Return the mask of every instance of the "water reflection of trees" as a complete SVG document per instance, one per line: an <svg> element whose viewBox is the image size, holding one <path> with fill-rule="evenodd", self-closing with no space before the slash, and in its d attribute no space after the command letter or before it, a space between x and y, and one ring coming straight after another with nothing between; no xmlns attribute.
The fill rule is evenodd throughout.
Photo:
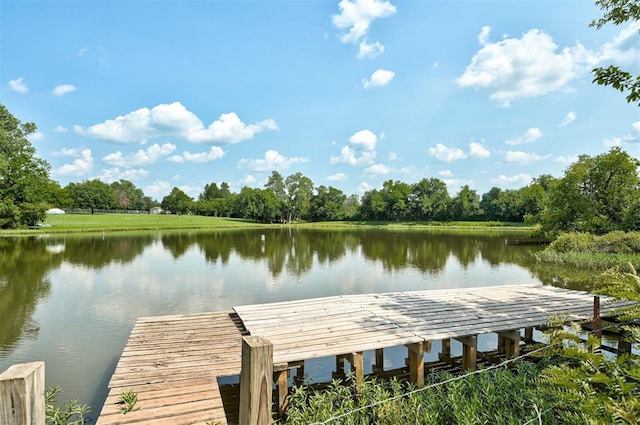
<svg viewBox="0 0 640 425"><path fill-rule="evenodd" d="M38 333L39 327L32 317L39 301L46 298L50 291L50 282L46 278L49 271L58 267L62 261L61 254L48 251L46 242L32 238L20 238L16 239L0 238L0 316L2 324L0 328L0 358L15 348L19 341L25 338L35 338Z"/></svg>
<svg viewBox="0 0 640 425"><path fill-rule="evenodd" d="M146 247L156 240L156 234L141 234L133 236L109 235L89 235L69 237L64 239L64 260L72 264L96 269L101 268L113 263L129 263L142 254Z"/></svg>

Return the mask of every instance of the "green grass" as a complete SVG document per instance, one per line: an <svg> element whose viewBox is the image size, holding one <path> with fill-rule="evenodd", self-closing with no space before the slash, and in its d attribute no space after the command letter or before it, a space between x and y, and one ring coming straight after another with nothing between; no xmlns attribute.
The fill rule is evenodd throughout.
<svg viewBox="0 0 640 425"><path fill-rule="evenodd" d="M281 224L261 224L250 220L189 215L112 214L67 214L58 216L48 216L45 222L46 226L32 229L0 230L0 237L7 236L29 236L41 233L68 233L132 231L196 229L208 230L214 229L262 228L267 227L272 228L286 226ZM361 221L355 222L340 221L336 222L327 222L293 223L291 227L332 230L356 230L369 229L373 230L414 231L426 230L447 232L458 231L465 233L472 231L515 231L524 233L532 229L520 223L476 222L379 222Z"/></svg>

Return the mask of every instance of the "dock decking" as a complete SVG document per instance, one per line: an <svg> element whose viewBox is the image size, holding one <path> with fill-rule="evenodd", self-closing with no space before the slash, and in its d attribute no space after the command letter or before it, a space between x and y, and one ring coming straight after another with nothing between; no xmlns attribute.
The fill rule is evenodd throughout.
<svg viewBox="0 0 640 425"><path fill-rule="evenodd" d="M494 332L511 346L511 355L519 349L521 329L531 329L545 325L552 314L566 314L568 321L587 319L593 316L593 296L587 293L540 285L511 285L489 287L337 296L296 301L234 307L234 311L172 316L142 318L137 321L109 384L109 392L97 424L185 424L228 423L216 378L240 374L242 337L248 333L267 339L273 344L274 370L285 378L288 369L307 359L330 356L350 356L351 361L364 351L406 345L409 349L412 378L419 379L416 374L424 376L422 350L427 350L431 341L457 339L464 344L466 357L473 356L473 362L462 366L471 367L475 366L475 336ZM120 414L119 396L130 389L138 394L137 411ZM610 303L603 297L602 314L606 313L619 305Z"/></svg>

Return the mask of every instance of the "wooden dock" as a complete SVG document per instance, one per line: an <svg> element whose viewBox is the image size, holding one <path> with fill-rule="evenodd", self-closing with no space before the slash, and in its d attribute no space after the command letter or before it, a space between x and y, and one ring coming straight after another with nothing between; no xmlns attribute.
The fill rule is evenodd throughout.
<svg viewBox="0 0 640 425"><path fill-rule="evenodd" d="M109 392L97 424L227 424L227 416L218 385L218 377L240 375L242 336L248 334L266 339L273 345L273 361L274 379L277 384L276 404L282 407L287 388L287 379L292 368L303 370L304 360L335 355L337 369L347 360L358 377L362 376L362 352L376 349L377 370L383 369L383 350L388 347L407 346L410 378L418 384L424 379L424 352L430 350L432 341L443 340L443 355L448 357L451 338L463 343L462 369L475 368L477 335L498 333L498 349L510 356L518 353L522 341L531 341L534 328L544 326L553 314L566 315L567 321L593 318L593 294L540 285L513 285L489 287L337 296L296 301L234 307L233 311L212 313L142 318L137 321L109 384ZM131 390L138 394L137 411L121 414L120 394ZM602 298L602 315L618 306ZM237 403L230 408L238 410Z"/></svg>

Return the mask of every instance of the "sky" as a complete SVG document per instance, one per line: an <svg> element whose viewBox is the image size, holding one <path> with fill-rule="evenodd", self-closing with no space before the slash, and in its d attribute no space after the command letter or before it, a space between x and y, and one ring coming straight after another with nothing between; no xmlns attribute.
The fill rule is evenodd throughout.
<svg viewBox="0 0 640 425"><path fill-rule="evenodd" d="M590 0L386 0L253 0L115 1L1 0L0 5L0 100L20 121L37 123L38 132L29 137L39 156L51 163L51 177L63 185L98 178L107 183L126 178L158 201L177 186L196 199L206 184L227 182L235 193L245 186L262 188L274 169L285 177L300 171L317 186L334 186L349 195L380 188L386 179L413 183L433 177L443 180L452 196L467 184L481 196L491 188L518 189L544 173L559 177L581 155L599 155L618 145L633 157L640 158L640 110L615 89L592 84L592 67L614 65L640 75L640 21L591 29L588 24L603 12Z"/></svg>

